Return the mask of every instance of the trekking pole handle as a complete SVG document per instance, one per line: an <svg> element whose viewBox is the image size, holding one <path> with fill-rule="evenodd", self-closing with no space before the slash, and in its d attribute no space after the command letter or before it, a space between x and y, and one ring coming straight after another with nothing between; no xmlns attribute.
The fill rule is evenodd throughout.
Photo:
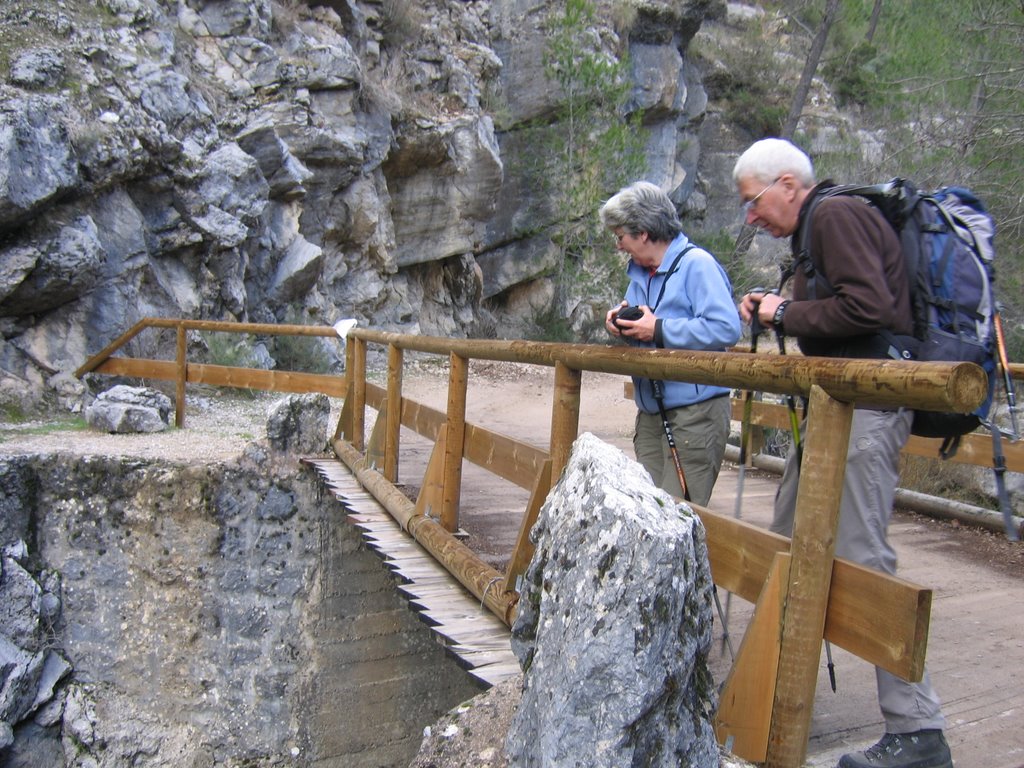
<svg viewBox="0 0 1024 768"><path fill-rule="evenodd" d="M765 331L765 326L761 322L756 311L751 316L751 320L750 325L752 341L752 351L756 352L757 337ZM778 289L769 289L762 286L757 286L749 290L748 293L753 293L770 294L779 295Z"/></svg>

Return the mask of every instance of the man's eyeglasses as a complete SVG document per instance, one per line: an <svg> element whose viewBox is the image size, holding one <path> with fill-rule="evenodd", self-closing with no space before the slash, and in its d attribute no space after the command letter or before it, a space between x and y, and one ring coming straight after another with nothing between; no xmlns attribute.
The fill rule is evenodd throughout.
<svg viewBox="0 0 1024 768"><path fill-rule="evenodd" d="M745 213L748 213L756 207L759 200L764 194L776 184L777 184L781 177L777 177L768 185L752 198L741 205Z"/></svg>
<svg viewBox="0 0 1024 768"><path fill-rule="evenodd" d="M617 245L621 244L624 238L625 238L631 234L627 232L617 233L619 232L612 232L613 237Z"/></svg>

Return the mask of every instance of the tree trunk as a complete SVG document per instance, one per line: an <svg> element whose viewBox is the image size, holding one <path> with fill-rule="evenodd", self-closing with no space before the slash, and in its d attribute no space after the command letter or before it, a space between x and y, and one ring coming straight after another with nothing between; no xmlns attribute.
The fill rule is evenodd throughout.
<svg viewBox="0 0 1024 768"><path fill-rule="evenodd" d="M796 90L787 119L783 127L782 136L786 138L791 138L795 132L808 94L829 34L840 5L840 0L828 0L826 4L825 13L820 26L815 36Z"/></svg>
<svg viewBox="0 0 1024 768"><path fill-rule="evenodd" d="M866 42L871 43L875 34L880 17L882 8L883 0L875 0L870 18L869 26L866 35Z"/></svg>
<svg viewBox="0 0 1024 768"><path fill-rule="evenodd" d="M828 0L821 25L814 38L784 126L780 137L790 139L794 135L815 74L831 28L838 11L840 0ZM741 229L736 242L733 258L741 258L749 251L756 229L745 223ZM881 0L876 0L876 5L880 5Z"/></svg>

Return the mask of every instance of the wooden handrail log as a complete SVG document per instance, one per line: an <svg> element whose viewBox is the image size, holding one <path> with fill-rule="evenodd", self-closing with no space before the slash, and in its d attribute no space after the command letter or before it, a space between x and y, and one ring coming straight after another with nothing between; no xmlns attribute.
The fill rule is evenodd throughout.
<svg viewBox="0 0 1024 768"><path fill-rule="evenodd" d="M79 378L87 373L91 372L109 358L112 354L129 341L146 327L146 320L144 319L134 324L131 328L105 347L105 348L95 355L91 357L88 361L76 370L74 375Z"/></svg>
<svg viewBox="0 0 1024 768"><path fill-rule="evenodd" d="M457 339L425 336L412 336L355 328L349 335L374 343L437 354L454 354L470 358L553 366L560 362L573 369L628 375L806 396L815 384L838 401L885 407L909 406L919 409L968 413L978 407L987 394L987 376L980 367L970 363L924 363L887 360L866 360L679 350L641 349L631 347L518 341Z"/></svg>
<svg viewBox="0 0 1024 768"><path fill-rule="evenodd" d="M156 328L176 328L180 325L187 330L192 330L273 335L292 335L303 336L336 337L337 333L332 326L319 326L236 322L157 318L149 317L142 320L138 325Z"/></svg>
<svg viewBox="0 0 1024 768"><path fill-rule="evenodd" d="M74 376L80 377L95 370L119 349L146 328L197 330L216 332L249 333L253 334L334 337L338 335L332 326L285 325L220 321L211 321L146 317L134 324L131 328L92 357L76 370Z"/></svg>
<svg viewBox="0 0 1024 768"><path fill-rule="evenodd" d="M504 590L504 576L485 562L432 518L417 513L414 504L378 472L367 467L364 456L344 440L336 440L333 444L334 450L362 484L387 510L398 523L463 585L504 623L509 626L514 620L519 594Z"/></svg>

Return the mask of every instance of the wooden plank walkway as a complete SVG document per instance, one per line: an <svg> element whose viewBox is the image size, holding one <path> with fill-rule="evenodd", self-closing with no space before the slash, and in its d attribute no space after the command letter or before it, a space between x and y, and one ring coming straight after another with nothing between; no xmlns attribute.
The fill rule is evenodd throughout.
<svg viewBox="0 0 1024 768"><path fill-rule="evenodd" d="M381 557L384 565L399 581L397 589L406 598L415 614L428 625L448 652L475 678L489 687L521 672L518 662L511 649L509 628L488 610L404 530L372 495L365 491L345 465L338 459L303 459L304 463L313 468L326 487L339 502L346 514L346 521L360 531L367 547Z"/></svg>

